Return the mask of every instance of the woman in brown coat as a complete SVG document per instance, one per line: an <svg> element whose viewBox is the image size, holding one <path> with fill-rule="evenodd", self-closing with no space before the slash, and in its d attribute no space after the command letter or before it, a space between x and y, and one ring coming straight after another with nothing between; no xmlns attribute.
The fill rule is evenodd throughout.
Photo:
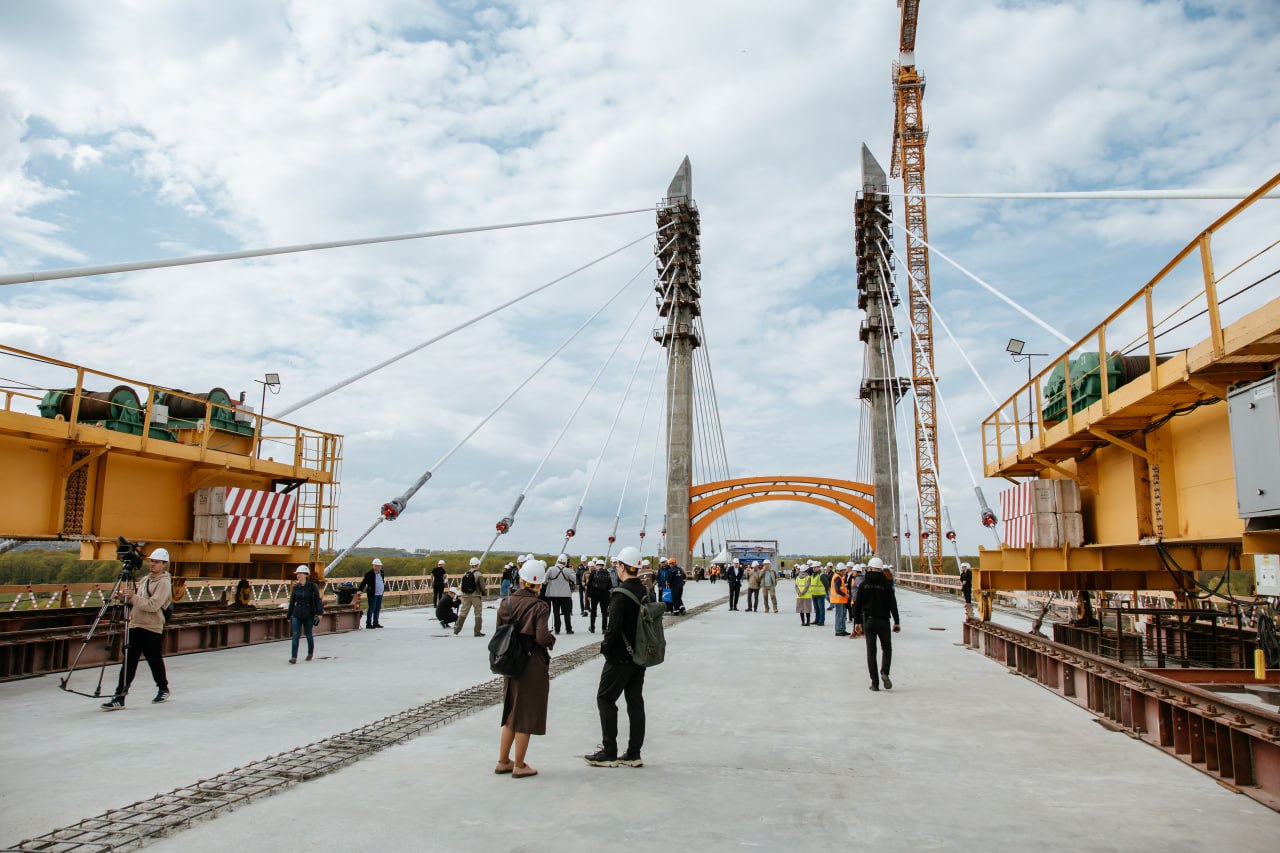
<svg viewBox="0 0 1280 853"><path fill-rule="evenodd" d="M500 758L495 770L496 774L511 773L516 779L536 775L538 770L524 763L530 736L545 734L549 691L549 650L554 646L555 637L548 628L550 604L537 596L546 575L546 564L538 560L528 560L519 570L519 589L502 601L498 609L497 624L499 628L508 623L514 623L530 651L530 656L522 674L515 678L506 678L500 745ZM514 762L511 756L513 743L515 748Z"/></svg>

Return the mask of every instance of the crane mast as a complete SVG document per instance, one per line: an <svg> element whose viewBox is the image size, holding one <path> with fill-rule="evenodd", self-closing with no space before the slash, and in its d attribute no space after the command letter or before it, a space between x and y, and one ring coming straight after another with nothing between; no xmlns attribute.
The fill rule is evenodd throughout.
<svg viewBox="0 0 1280 853"><path fill-rule="evenodd" d="M916 462L921 561L928 571L940 572L942 559L942 505L938 482L936 399L934 384L934 341L930 308L931 294L928 250L924 242L911 240L912 235L928 241L925 193L925 145L928 133L923 121L922 107L925 79L916 69L914 53L919 2L915 0L898 0L901 13L899 60L893 65L893 84L895 107L894 135L891 159L891 176L902 178L904 191L903 205L907 234L907 269L913 282L909 289L909 312L911 327L911 370L916 399L914 448Z"/></svg>

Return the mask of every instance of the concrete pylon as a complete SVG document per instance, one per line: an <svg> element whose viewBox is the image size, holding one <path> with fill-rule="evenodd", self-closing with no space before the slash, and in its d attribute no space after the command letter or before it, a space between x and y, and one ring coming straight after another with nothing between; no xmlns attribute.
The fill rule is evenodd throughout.
<svg viewBox="0 0 1280 853"><path fill-rule="evenodd" d="M855 203L858 305L866 312L858 335L865 344L863 376L859 396L868 402L872 448L872 484L875 490L875 553L888 563L896 566L900 563L899 536L900 503L896 430L896 407L907 386L896 375L893 353L895 332L891 305L886 303L886 296L894 299L894 280L885 272L893 257L880 229L888 233L890 208L887 176L864 143L862 147L862 184Z"/></svg>
<svg viewBox="0 0 1280 853"><path fill-rule="evenodd" d="M696 321L700 313L700 219L692 194L691 163L685 156L670 185L656 216L659 229L655 254L659 275L655 282L660 319L665 320L654 329L654 337L668 349L667 398L669 405L667 443L667 485L665 527L665 553L687 568L691 563L690 518L690 490L692 482L693 436L692 406L693 380L693 352L700 344Z"/></svg>

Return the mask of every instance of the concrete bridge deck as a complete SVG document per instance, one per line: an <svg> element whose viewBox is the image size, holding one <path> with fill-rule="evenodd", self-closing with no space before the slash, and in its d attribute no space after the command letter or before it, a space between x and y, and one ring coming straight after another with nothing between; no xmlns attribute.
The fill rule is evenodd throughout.
<svg viewBox="0 0 1280 853"><path fill-rule="evenodd" d="M1280 816L1147 746L1097 725L1091 716L959 643L960 605L906 590L900 593L904 632L895 638L894 691L868 692L862 642L832 637L832 626L802 628L791 610L790 584L783 584L780 615L728 611L722 606L670 627L668 660L646 682L649 728L644 768L591 769L579 758L600 740L594 700L599 658L553 680L548 736L534 739L528 760L541 774L525 781L494 775L500 708L485 710L157 841L154 850L284 849L404 850L799 849L833 850L864 843L882 850L1275 850ZM321 637L315 662L287 665L287 643L169 659L172 701L153 707L149 672L141 667L129 711L107 714L95 702L61 691L54 676L0 685L0 708L8 725L0 749L0 846L26 839L489 680L482 639L447 636L425 609L385 611L386 630ZM690 606L725 594L724 584L690 584ZM557 650L558 654L596 641L581 625Z"/></svg>

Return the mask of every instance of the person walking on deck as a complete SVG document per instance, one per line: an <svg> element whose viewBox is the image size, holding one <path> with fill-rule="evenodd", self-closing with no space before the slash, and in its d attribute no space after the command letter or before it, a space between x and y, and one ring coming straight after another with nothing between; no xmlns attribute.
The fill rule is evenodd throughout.
<svg viewBox="0 0 1280 853"><path fill-rule="evenodd" d="M323 602L318 586L310 580L310 571L307 565L299 565L295 571L296 583L292 588L287 613L291 626L291 651L290 664L296 664L301 634L305 632L307 644L307 662L313 659L315 645L313 631L324 611Z"/></svg>
<svg viewBox="0 0 1280 853"><path fill-rule="evenodd" d="M385 588L385 578L382 568L382 562L380 558L374 558L370 569L363 577L358 590L366 593L368 600L365 625L366 629L382 628L380 621L380 616Z"/></svg>
<svg viewBox="0 0 1280 853"><path fill-rule="evenodd" d="M776 590L778 579L778 573L773 568L770 561L766 559L763 563L761 574L761 591L763 598L765 612L769 612L770 604L772 604L772 612L776 614L778 610Z"/></svg>
<svg viewBox="0 0 1280 853"><path fill-rule="evenodd" d="M561 554L552 568L547 572L543 588L546 600L551 604L554 622L554 634L560 634L562 618L566 634L573 634L572 624L573 598L575 579L568 566L568 555Z"/></svg>
<svg viewBox="0 0 1280 853"><path fill-rule="evenodd" d="M462 604L459 616L454 628L454 636L458 635L465 625L468 615L475 611L474 636L483 638L483 601L486 591L484 578L480 571L480 559L473 557L470 561L470 567L459 582Z"/></svg>
<svg viewBox="0 0 1280 853"><path fill-rule="evenodd" d="M892 659L892 645L890 622L892 617L892 632L900 632L900 621L894 589L883 573L884 563L879 557L872 557L868 562L865 578L858 590L854 604L855 635L864 633L866 638L868 668L871 681L870 690L878 691L882 682L886 690L893 689L890 674ZM877 666L877 640L883 650L883 661Z"/></svg>
<svg viewBox="0 0 1280 853"><path fill-rule="evenodd" d="M746 576L747 594L747 612L757 612L759 608L761 581L763 570L759 562L753 562L747 570Z"/></svg>
<svg viewBox="0 0 1280 853"><path fill-rule="evenodd" d="M839 563L835 567L831 580L831 587L829 593L829 599L834 609L835 619L835 636L850 636L846 628L846 606L849 601L848 567L843 563Z"/></svg>

